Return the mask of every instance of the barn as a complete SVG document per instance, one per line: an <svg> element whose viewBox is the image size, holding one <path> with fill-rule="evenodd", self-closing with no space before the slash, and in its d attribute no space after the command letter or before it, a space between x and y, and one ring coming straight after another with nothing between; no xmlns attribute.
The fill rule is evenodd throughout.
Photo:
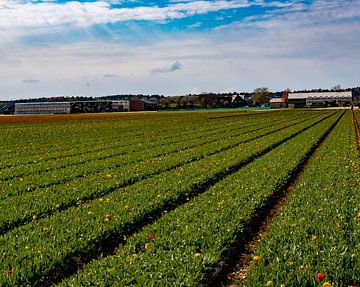
<svg viewBox="0 0 360 287"><path fill-rule="evenodd" d="M133 111L155 111L157 108L157 104L153 102L144 99L140 99L137 97L132 97L130 100L130 110Z"/></svg>

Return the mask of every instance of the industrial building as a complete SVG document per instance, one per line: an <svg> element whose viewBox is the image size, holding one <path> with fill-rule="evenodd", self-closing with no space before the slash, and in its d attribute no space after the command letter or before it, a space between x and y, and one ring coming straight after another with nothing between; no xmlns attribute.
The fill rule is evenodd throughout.
<svg viewBox="0 0 360 287"><path fill-rule="evenodd" d="M102 101L78 101L72 102L70 103L71 107L71 113L99 113L112 112L113 110L112 105L112 101L104 101L100 100Z"/></svg>
<svg viewBox="0 0 360 287"><path fill-rule="evenodd" d="M288 98L288 108L299 108L310 107L314 108L323 107L344 107L352 105L352 91L339 92L336 91L332 92L322 92L300 93L289 93Z"/></svg>
<svg viewBox="0 0 360 287"><path fill-rule="evenodd" d="M19 103L15 103L15 108L14 110L15 114L58 114L81 113L97 113L116 112L139 111L152 111L157 109L157 103L152 102L137 98L138 97L134 97L129 100L118 100L114 101L106 100L84 101L60 102L37 102Z"/></svg>
<svg viewBox="0 0 360 287"><path fill-rule="evenodd" d="M112 107L113 111L121 112L125 112L130 111L130 101L128 100L115 100L117 101L112 101Z"/></svg>
<svg viewBox="0 0 360 287"><path fill-rule="evenodd" d="M65 114L69 114L71 109L71 107L70 102L30 102L26 103L15 103L15 114Z"/></svg>
<svg viewBox="0 0 360 287"><path fill-rule="evenodd" d="M136 98L138 97L132 97L130 100L130 110L133 111L155 111L157 108L157 103L152 102L147 100Z"/></svg>

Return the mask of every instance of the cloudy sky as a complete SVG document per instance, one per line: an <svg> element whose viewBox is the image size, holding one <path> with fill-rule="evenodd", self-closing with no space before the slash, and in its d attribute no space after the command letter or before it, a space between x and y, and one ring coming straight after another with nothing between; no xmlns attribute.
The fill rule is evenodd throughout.
<svg viewBox="0 0 360 287"><path fill-rule="evenodd" d="M360 0L348 1L333 1L313 0L299 1L277 0L163 0L159 1L129 0L97 0L77 1L55 0L0 0L0 100L62 95L67 96L75 95L96 96L132 93L175 95L204 92L249 91L264 86L271 90L317 88L330 88L338 84L344 87L360 86Z"/></svg>

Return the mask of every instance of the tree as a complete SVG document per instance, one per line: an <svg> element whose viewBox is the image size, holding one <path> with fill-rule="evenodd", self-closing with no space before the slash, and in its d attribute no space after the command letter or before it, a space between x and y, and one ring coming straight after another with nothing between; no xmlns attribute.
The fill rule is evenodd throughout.
<svg viewBox="0 0 360 287"><path fill-rule="evenodd" d="M284 98L286 103L288 100L288 96L291 91L288 87L287 90L286 88L283 92L282 90L281 97L283 100Z"/></svg>
<svg viewBox="0 0 360 287"><path fill-rule="evenodd" d="M341 84L340 86L339 84L331 88L332 91L340 91L341 89Z"/></svg>
<svg viewBox="0 0 360 287"><path fill-rule="evenodd" d="M270 100L270 94L267 87L262 87L260 88L256 88L252 94L252 102L254 106L257 106L265 104L269 104Z"/></svg>
<svg viewBox="0 0 360 287"><path fill-rule="evenodd" d="M162 108L168 108L169 107L169 103L168 98L164 98L160 99L160 104Z"/></svg>
<svg viewBox="0 0 360 287"><path fill-rule="evenodd" d="M215 107L217 103L217 98L215 94L213 93L207 93L205 92L200 95L201 103L201 107L204 108L208 108Z"/></svg>

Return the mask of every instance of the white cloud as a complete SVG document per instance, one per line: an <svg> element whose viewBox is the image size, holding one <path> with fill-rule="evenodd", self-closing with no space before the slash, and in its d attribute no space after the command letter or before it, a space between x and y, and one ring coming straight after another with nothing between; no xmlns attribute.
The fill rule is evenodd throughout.
<svg viewBox="0 0 360 287"><path fill-rule="evenodd" d="M0 83L2 99L59 95L93 95L97 96L117 93L184 94L196 87L196 91L224 91L229 87L241 91L246 90L250 91L259 86L266 86L273 90L330 87L339 84L344 87L359 85L358 70L360 63L360 27L358 18L360 2L356 1L330 2L317 0L312 6L298 3L258 16L202 34L182 34L178 37L167 34L159 41L154 40L138 45L132 45L119 41L108 42L97 39L89 39L85 42L51 44L34 46L21 43L0 45ZM177 12L183 15L192 11L204 11L198 6L192 10L190 4L206 1L189 2L185 12L178 7ZM39 83L32 85L21 84L24 79L39 79ZM108 17L108 4L104 2L98 7L105 7L104 22ZM28 31L47 29L38 25L33 27ZM68 19L76 18L78 11L74 11L74 15L68 15ZM86 3L95 9L94 1ZM96 21L90 16L88 24ZM79 25L69 20L68 25ZM181 67L181 72L170 73ZM10 1L0 1L0 6ZM64 23L60 16L57 23ZM5 30L3 37L9 35ZM22 31L27 28L18 28ZM45 13L45 18L50 16Z"/></svg>
<svg viewBox="0 0 360 287"><path fill-rule="evenodd" d="M246 17L240 22L231 24L226 26L234 27L234 25L241 27L276 28L282 28L290 25L295 26L318 26L324 24L328 24L336 22L342 22L354 19L360 17L360 1L332 1L314 0L313 4L293 3L294 4L284 6L283 8L267 12L259 15Z"/></svg>
<svg viewBox="0 0 360 287"><path fill-rule="evenodd" d="M252 5L271 6L281 7L288 4L277 2L265 2L261 0L251 2L244 0L190 1L178 1L170 4L164 7L153 6L151 7L141 6L130 8L117 7L119 8L110 7L114 3L121 3L121 1L103 1L85 2L71 1L63 3L56 3L51 1L43 2L37 2L14 0L2 0L0 3L0 30L11 31L14 33L31 33L33 29L52 28L69 25L80 27L88 27L97 24L113 23L132 20L140 20L162 22L173 19L177 19L199 14L204 14L222 10L248 7Z"/></svg>
<svg viewBox="0 0 360 287"><path fill-rule="evenodd" d="M335 27L328 26L287 30L268 31L249 37L239 30L231 34L231 41L224 39L226 32L215 33L212 38L207 35L199 35L193 38L170 39L142 46L114 43L106 43L102 41L32 47L21 45L8 52L7 57L19 64L11 65L0 61L0 85L3 97L11 98L59 95L87 95L95 96L126 93L170 94L184 94L194 87L199 91L223 91L229 87L241 91L246 90L250 91L259 86L266 86L273 90L280 90L288 87L292 89L330 87L336 84L346 87L358 84L357 68L360 64L359 49L351 49L360 34L354 32L358 27L353 23ZM24 79L40 79L41 81L29 89L29 85L15 85ZM175 70L181 65L181 73L174 74L170 72ZM334 45L341 40L343 45Z"/></svg>
<svg viewBox="0 0 360 287"><path fill-rule="evenodd" d="M175 60L177 61L175 61L164 67L156 68L152 70L151 71L152 74L165 73L174 72L182 68L182 66L179 61Z"/></svg>
<svg viewBox="0 0 360 287"><path fill-rule="evenodd" d="M46 35L63 35L71 30L82 30L85 37L91 34L87 28L97 25L130 21L149 21L159 23L165 23L172 20L229 9L242 8L246 8L253 5L262 6L271 6L279 8L289 5L275 1L270 1L258 0L251 2L244 0L218 0L210 1L200 0L192 1L170 2L166 7L150 6L138 6L130 8L126 8L121 4L125 1L109 0L101 0L88 2L70 1L63 3L59 3L51 0L45 1L7 0L0 0L0 44L11 43L20 38L27 37L29 40L32 36L39 37ZM115 3L120 5L114 7L110 5ZM196 28L200 24L195 24L192 28ZM126 0L132 2L132 0Z"/></svg>
<svg viewBox="0 0 360 287"><path fill-rule="evenodd" d="M30 84L39 83L39 80L35 79L25 79L27 80L22 80L22 83L26 84Z"/></svg>
<svg viewBox="0 0 360 287"><path fill-rule="evenodd" d="M85 32L87 28L97 25L130 21L150 21L160 23L165 23L170 20L183 18L198 14L203 14L228 9L247 7L251 5L245 0L239 0L227 1L223 0L213 1L195 1L183 3L171 3L167 6L163 7L153 6L148 7L144 6L140 6L129 8L124 8L123 6L111 7L112 1L104 1L102 0L90 2L69 1L61 4L50 1L44 2L37 2L17 0L0 0L0 44L11 43L20 38L25 37L49 35L59 35L72 29L81 29Z"/></svg>
<svg viewBox="0 0 360 287"><path fill-rule="evenodd" d="M72 1L61 4L50 2L38 3L17 1L13 0L4 0L0 2L0 29L15 29L20 28L29 29L49 26L70 25L85 27L97 24L112 23L121 21L136 20L163 21L170 19L182 18L196 14L202 14L214 11L251 6L247 1L240 0L230 1L197 1L185 3L177 3L164 7L145 7L123 8L112 8L109 2L102 1L88 2L83 2Z"/></svg>
<svg viewBox="0 0 360 287"><path fill-rule="evenodd" d="M197 28L202 26L202 23L200 22L196 22L196 23L189 25L188 24L188 28Z"/></svg>
<svg viewBox="0 0 360 287"><path fill-rule="evenodd" d="M121 76L114 74L105 74L101 77L105 79L117 78Z"/></svg>
<svg viewBox="0 0 360 287"><path fill-rule="evenodd" d="M350 57L359 58L359 53L360 43L358 39L360 35L360 2L352 1L329 3L329 1L315 0L312 5L296 4L283 9L256 16L247 17L243 21L215 28L217 35L225 34L229 31L238 30L238 35L242 35L242 31L253 31L246 35L246 46L253 45L253 53L258 53L265 56L289 57L304 58L308 59L313 58L348 58Z"/></svg>

